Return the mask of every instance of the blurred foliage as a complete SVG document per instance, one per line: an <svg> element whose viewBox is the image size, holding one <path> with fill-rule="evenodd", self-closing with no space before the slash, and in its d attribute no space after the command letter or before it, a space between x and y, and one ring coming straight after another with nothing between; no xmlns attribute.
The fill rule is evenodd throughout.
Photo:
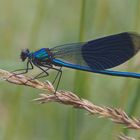
<svg viewBox="0 0 140 140"><path fill-rule="evenodd" d="M140 0L76 0L78 1L72 0L71 1L65 0L15 0L0 0L0 64L1 68L11 71L25 66L26 64L21 63L19 59L20 52L22 48L28 48L33 51L43 47L51 47L62 44L89 40L108 35L126 31L133 31L140 32ZM117 126L105 119L94 118L88 115L83 111L60 105L55 104L39 105L30 101L36 97L40 91L30 88L12 85L1 81L0 86L0 140L39 140L37 139L44 140L91 140L89 139L100 140L102 139L107 140L114 139L119 133L124 131L123 126ZM63 77L59 88L74 91L81 97L86 98L95 103L112 107L120 107L125 110L131 115L136 116L140 116L139 89L140 84L139 80L134 79L114 77L95 74L66 69L64 68ZM139 72L139 63L140 53L130 61L122 66L115 68L121 70L135 71ZM136 137L140 136L136 131L126 131L125 132L132 136ZM34 75L39 71L36 69L31 72L27 75ZM53 77L53 72L51 74Z"/></svg>

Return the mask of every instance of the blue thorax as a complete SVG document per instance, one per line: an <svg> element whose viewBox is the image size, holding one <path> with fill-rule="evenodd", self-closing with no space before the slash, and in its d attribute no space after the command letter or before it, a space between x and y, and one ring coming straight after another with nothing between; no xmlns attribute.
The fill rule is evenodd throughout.
<svg viewBox="0 0 140 140"><path fill-rule="evenodd" d="M46 49L47 48L43 48L37 51L32 53L32 56L33 58L41 61L48 60L50 57Z"/></svg>

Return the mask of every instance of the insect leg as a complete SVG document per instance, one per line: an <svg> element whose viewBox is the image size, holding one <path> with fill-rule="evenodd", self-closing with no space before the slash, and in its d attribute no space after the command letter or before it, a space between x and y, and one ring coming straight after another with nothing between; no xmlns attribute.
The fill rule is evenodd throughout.
<svg viewBox="0 0 140 140"><path fill-rule="evenodd" d="M24 74L28 72L28 70L32 70L34 68L33 65L30 60L27 61L27 65L26 69L19 69L11 72L24 71L24 72L17 73L14 75L17 75ZM31 67L30 69L29 67L29 63Z"/></svg>
<svg viewBox="0 0 140 140"><path fill-rule="evenodd" d="M62 76L62 69L61 71L62 66L59 70L60 75L58 79L58 82L56 86L55 92L55 94L57 90Z"/></svg>
<svg viewBox="0 0 140 140"><path fill-rule="evenodd" d="M35 64L35 66L42 70L44 72L42 72L38 75L37 76L37 77L42 74L45 73L47 77L48 75L49 77L49 73L46 71L50 69L50 68L49 66L47 70L45 70L38 65Z"/></svg>
<svg viewBox="0 0 140 140"><path fill-rule="evenodd" d="M10 78L14 75L14 76L22 74L25 74L29 71L27 70L32 70L34 68L33 65L30 60L27 61L27 65L26 69L20 69L13 71L12 70L13 75L12 75L8 77ZM24 72L16 73L13 72L19 71L23 71L24 70ZM29 63L31 66L31 68L29 68Z"/></svg>
<svg viewBox="0 0 140 140"><path fill-rule="evenodd" d="M58 69L53 69L57 71L57 75L56 75L54 80L53 80L52 84L54 84L59 75L60 71L59 70L61 70L62 66L58 71Z"/></svg>
<svg viewBox="0 0 140 140"><path fill-rule="evenodd" d="M56 70L58 72L53 82L53 84L54 84L57 78L58 78L58 81L56 86L55 91L54 93L56 93L57 90L60 82L60 83L61 77L62 76L62 70L61 71L62 67L60 67L60 69L55 68L51 65L50 66L44 66L48 68L47 70L44 70L42 67L39 66L39 65L35 64L35 66L42 70L46 74L46 76L49 76L49 73L47 72L47 70L52 69ZM42 65L43 67L44 65ZM42 74L42 73L41 73ZM40 75L40 74L39 75ZM59 78L58 77L59 77Z"/></svg>
<svg viewBox="0 0 140 140"><path fill-rule="evenodd" d="M50 69L51 68L48 68L46 69L42 72L35 76L33 79L38 79L43 78L49 76L49 73L47 71ZM46 74L46 71L47 73L47 75L46 75L41 75L45 73ZM41 68L41 70L42 70L42 69ZM45 72L44 72L44 71L45 71Z"/></svg>
<svg viewBox="0 0 140 140"><path fill-rule="evenodd" d="M54 94L55 93L56 93L57 90L62 76L62 69L61 71L62 67L59 68L61 69L53 68L53 67L51 68L57 71L57 74L53 82L53 84L54 84L57 78L58 78L58 80L55 90ZM59 79L58 77L59 76Z"/></svg>

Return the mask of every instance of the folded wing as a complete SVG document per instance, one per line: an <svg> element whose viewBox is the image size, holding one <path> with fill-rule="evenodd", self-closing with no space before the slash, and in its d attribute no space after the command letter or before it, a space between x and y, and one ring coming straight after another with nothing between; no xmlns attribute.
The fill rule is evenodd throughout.
<svg viewBox="0 0 140 140"><path fill-rule="evenodd" d="M90 67L90 68L95 69L101 70L106 69L112 68L121 64L125 62L135 55L140 48L140 36L137 34L133 33L129 33L125 32L126 33L122 33L114 35L113 35L98 39L82 43L75 43L58 46L51 49L52 53L53 53L55 58L64 62L66 62L74 65Z"/></svg>

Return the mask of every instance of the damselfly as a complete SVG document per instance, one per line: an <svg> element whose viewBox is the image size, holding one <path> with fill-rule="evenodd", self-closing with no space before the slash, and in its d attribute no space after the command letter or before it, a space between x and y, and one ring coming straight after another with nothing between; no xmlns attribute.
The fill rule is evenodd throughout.
<svg viewBox="0 0 140 140"><path fill-rule="evenodd" d="M48 70L53 69L57 71L58 72L56 77L54 81L58 78L58 83L56 89L57 90L59 82L61 78L62 72L62 67L66 67L74 69L81 70L89 72L104 74L114 76L140 78L140 74L138 73L129 72L125 72L109 70L108 69L119 65L125 62L135 55L138 51L140 48L140 37L138 34L129 32L125 32L123 33L117 34L93 40L86 42L75 43L62 45L54 47L55 48L43 48L38 50L34 52L31 52L27 49L22 50L21 55L21 60L23 61L27 60L27 67L23 73L27 73L29 69L30 70L34 68L32 67L35 66L42 70L42 72L34 78L38 78L43 77L44 73L46 77L47 76L49 75Z"/></svg>

